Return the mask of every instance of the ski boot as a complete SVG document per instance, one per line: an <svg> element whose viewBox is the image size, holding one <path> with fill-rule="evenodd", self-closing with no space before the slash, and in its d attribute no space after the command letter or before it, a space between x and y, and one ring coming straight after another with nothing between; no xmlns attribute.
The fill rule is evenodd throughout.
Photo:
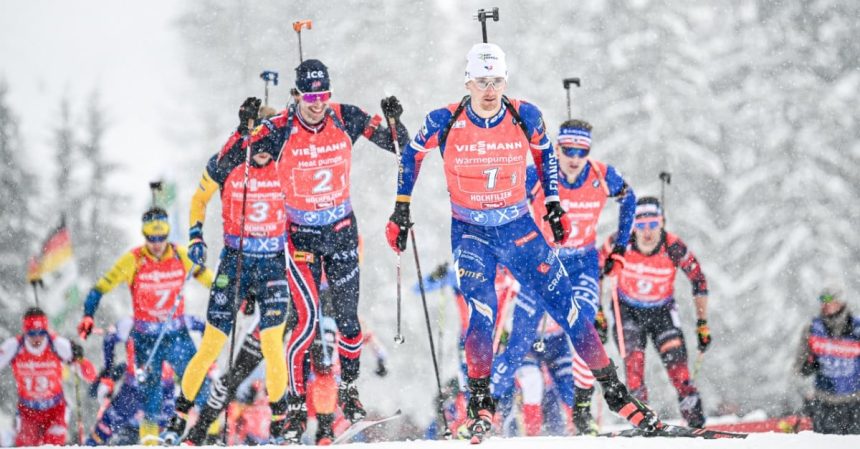
<svg viewBox="0 0 860 449"><path fill-rule="evenodd" d="M470 435L470 440L471 444L480 444L492 428L492 423L495 412L495 402L489 391L489 386L490 382L489 378L478 379L470 378L468 382L470 393L469 402L467 408L467 418L466 425Z"/></svg>
<svg viewBox="0 0 860 449"><path fill-rule="evenodd" d="M301 444L301 439L306 429L307 417L307 408L305 396L288 394L286 400L286 419L282 427L283 430L282 434L281 443L288 444Z"/></svg>
<svg viewBox="0 0 860 449"><path fill-rule="evenodd" d="M593 387L586 389L575 387L575 399L574 408L572 412L573 418L573 422L576 428L576 435L585 435L596 436L599 432L599 427L591 415L591 399L594 389Z"/></svg>
<svg viewBox="0 0 860 449"><path fill-rule="evenodd" d="M276 402L270 402L269 404L271 411L271 420L269 426L269 440L271 444L280 445L285 442L284 436L287 417L288 402L287 404L287 398L283 397Z"/></svg>
<svg viewBox="0 0 860 449"><path fill-rule="evenodd" d="M185 430L189 411L194 404L181 394L176 400L176 413L171 417L165 430L161 435L161 439L164 445L178 445Z"/></svg>
<svg viewBox="0 0 860 449"><path fill-rule="evenodd" d="M333 429L334 415L332 414L317 414L318 427L316 433L316 445L323 446L331 445L335 438Z"/></svg>
<svg viewBox="0 0 860 449"><path fill-rule="evenodd" d="M698 428L703 428L705 423L705 417L703 411L701 399L700 395L696 392L688 395L679 400L680 410L683 417L689 427Z"/></svg>
<svg viewBox="0 0 860 449"><path fill-rule="evenodd" d="M600 383L604 392L604 397L610 409L616 413L636 427L646 432L653 432L663 427L662 423L655 413L646 405L631 395L625 386L618 378L614 364L610 361L607 367L593 371L594 376Z"/></svg>
<svg viewBox="0 0 860 449"><path fill-rule="evenodd" d="M366 412L359 398L359 394L356 385L353 383L342 382L339 386L338 391L338 402L342 410L343 414L352 424L362 420L366 417Z"/></svg>

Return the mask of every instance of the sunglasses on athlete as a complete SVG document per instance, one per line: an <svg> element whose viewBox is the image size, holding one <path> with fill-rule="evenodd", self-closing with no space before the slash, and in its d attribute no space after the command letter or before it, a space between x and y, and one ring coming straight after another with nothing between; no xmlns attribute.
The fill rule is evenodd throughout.
<svg viewBox="0 0 860 449"><path fill-rule="evenodd" d="M635 220L634 225L638 230L653 229L651 230L658 228L662 223L662 219L658 217L651 219Z"/></svg>
<svg viewBox="0 0 860 449"><path fill-rule="evenodd" d="M38 330L34 330L28 331L26 332L26 336L30 337L34 337L45 336L49 333L45 330L40 329Z"/></svg>
<svg viewBox="0 0 860 449"><path fill-rule="evenodd" d="M821 294L818 299L821 303L826 304L836 300L836 295L832 294Z"/></svg>
<svg viewBox="0 0 860 449"><path fill-rule="evenodd" d="M588 156L590 152L590 149L573 147L567 147L564 146L560 147L563 154L568 157L573 157L584 158Z"/></svg>
<svg viewBox="0 0 860 449"><path fill-rule="evenodd" d="M491 85L494 89L498 89L502 87L506 81L504 77L481 77L473 79L473 80L477 88L481 90L487 90Z"/></svg>
<svg viewBox="0 0 860 449"><path fill-rule="evenodd" d="M318 101L323 102L329 101L332 95L332 91L322 91L320 92L315 92L305 93L299 92L301 99L305 102L310 103L314 103Z"/></svg>

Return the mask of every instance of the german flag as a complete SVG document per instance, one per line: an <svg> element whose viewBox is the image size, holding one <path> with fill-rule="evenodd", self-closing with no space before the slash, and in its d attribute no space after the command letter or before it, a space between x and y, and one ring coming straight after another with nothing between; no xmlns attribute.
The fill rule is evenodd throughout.
<svg viewBox="0 0 860 449"><path fill-rule="evenodd" d="M32 259L28 268L28 278L31 282L39 279L46 274L51 273L55 271L72 258L72 249L70 236L65 221L63 217L59 226L52 231L43 243L40 255L36 258Z"/></svg>

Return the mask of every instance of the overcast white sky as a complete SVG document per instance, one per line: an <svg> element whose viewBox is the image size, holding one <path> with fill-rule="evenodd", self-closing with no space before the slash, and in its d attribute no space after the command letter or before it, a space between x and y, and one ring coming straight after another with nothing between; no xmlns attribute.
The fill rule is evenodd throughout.
<svg viewBox="0 0 860 449"><path fill-rule="evenodd" d="M53 157L53 128L61 97L67 94L73 107L73 116L82 123L88 98L95 89L100 90L102 103L108 113L110 127L105 139L105 149L109 159L124 166L122 175L110 180L110 186L132 197L132 210L143 209L148 196L147 181L172 172L171 156L177 150L164 134L172 97L180 94L187 80L177 34L172 24L183 3L164 0L133 2L105 0L2 0L0 6L0 77L5 78L10 88L9 102L19 116L22 134L29 154L36 156L33 163ZM129 224L138 222L136 213L120 220Z"/></svg>

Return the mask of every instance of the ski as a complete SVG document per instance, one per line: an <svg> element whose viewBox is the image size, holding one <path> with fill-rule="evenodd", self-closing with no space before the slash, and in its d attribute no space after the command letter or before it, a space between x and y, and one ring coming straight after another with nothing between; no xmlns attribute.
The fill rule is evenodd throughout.
<svg viewBox="0 0 860 449"><path fill-rule="evenodd" d="M398 409L395 413L389 416L374 420L369 420L367 419L361 420L353 424L334 440L332 444L336 445L349 443L355 436L366 429L375 425L396 419L401 417L401 410Z"/></svg>
<svg viewBox="0 0 860 449"><path fill-rule="evenodd" d="M651 432L636 428L599 434L600 437L669 437L692 438L714 439L731 438L745 438L749 435L745 433L738 433L707 429L691 428L689 427L664 424L661 428Z"/></svg>

